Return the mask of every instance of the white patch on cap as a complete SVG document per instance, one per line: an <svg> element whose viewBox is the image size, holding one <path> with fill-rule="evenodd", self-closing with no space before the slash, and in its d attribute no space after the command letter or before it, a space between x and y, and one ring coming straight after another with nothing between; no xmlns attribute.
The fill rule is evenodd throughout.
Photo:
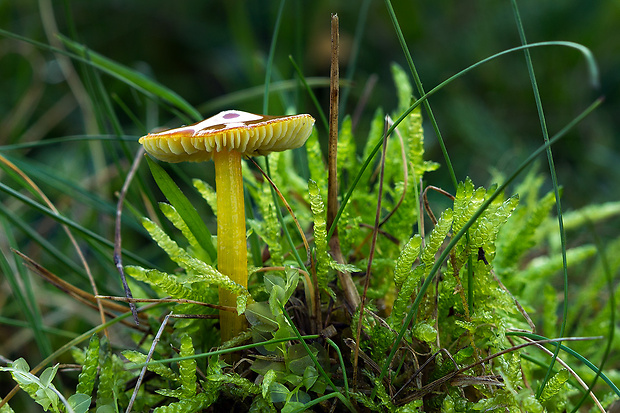
<svg viewBox="0 0 620 413"><path fill-rule="evenodd" d="M263 116L241 111L233 110L227 110L219 113L205 120L193 125L184 127L181 129L191 129L194 131L193 136L199 131L210 128L214 126L223 126L217 129L224 129L247 126L244 122L250 122L259 120L264 118Z"/></svg>

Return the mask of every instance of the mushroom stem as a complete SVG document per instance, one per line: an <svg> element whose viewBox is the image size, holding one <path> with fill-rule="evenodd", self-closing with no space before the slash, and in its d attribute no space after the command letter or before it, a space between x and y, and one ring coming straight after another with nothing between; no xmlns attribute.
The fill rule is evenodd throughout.
<svg viewBox="0 0 620 413"><path fill-rule="evenodd" d="M215 166L215 172L217 199L217 232L218 268L221 273L228 276L233 281L247 288L247 251L245 217L241 156L240 151L223 148L212 153ZM245 317L226 311L220 311L220 327L222 343L227 341L239 334L245 329ZM227 290L219 288L219 305L236 307L237 295Z"/></svg>

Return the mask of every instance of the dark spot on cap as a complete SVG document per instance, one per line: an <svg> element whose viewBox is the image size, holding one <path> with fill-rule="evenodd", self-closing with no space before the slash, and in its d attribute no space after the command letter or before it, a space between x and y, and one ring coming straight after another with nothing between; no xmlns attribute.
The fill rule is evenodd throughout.
<svg viewBox="0 0 620 413"><path fill-rule="evenodd" d="M236 118L240 116L238 113L227 113L222 117L225 119L231 119Z"/></svg>

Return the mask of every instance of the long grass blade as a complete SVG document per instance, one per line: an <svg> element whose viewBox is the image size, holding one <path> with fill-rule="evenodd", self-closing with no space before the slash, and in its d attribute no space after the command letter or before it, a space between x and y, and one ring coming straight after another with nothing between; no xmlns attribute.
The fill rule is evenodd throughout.
<svg viewBox="0 0 620 413"><path fill-rule="evenodd" d="M0 146L0 152L4 151L17 150L41 147L69 142L77 142L97 140L106 141L133 142L137 142L138 137L134 136L120 136L104 134L100 135L76 135L57 138L51 138L41 141L20 143Z"/></svg>
<svg viewBox="0 0 620 413"><path fill-rule="evenodd" d="M276 45L281 21L283 10L284 10L285 0L281 0L280 3L275 23L267 62L266 67L264 87L263 104L263 114L268 116L269 96L269 88L271 80L271 76Z"/></svg>
<svg viewBox="0 0 620 413"><path fill-rule="evenodd" d="M43 250L48 252L50 255L84 279L88 278L82 267L77 264L61 251L55 247L52 243L40 234L15 214L0 206L0 213L14 226L13 229L18 228L26 234L28 239L39 245Z"/></svg>
<svg viewBox="0 0 620 413"><path fill-rule="evenodd" d="M371 0L364 0L359 9L359 13L357 19L357 23L353 40L350 57L347 65L347 69L344 80L348 83L352 83L357 66L357 61L362 39L365 33L366 22L371 2ZM348 101L348 97L350 92L350 88L347 88L342 91L340 102L340 113L346 113L346 105Z"/></svg>
<svg viewBox="0 0 620 413"><path fill-rule="evenodd" d="M316 96L312 90L309 83L307 78L303 74L300 68L292 56L288 56L303 85L315 106L321 120L326 131L329 130L329 124L326 116Z"/></svg>
<svg viewBox="0 0 620 413"><path fill-rule="evenodd" d="M546 150L547 157L555 198L556 207L560 238L563 270L563 304L562 319L559 334L560 337L564 336L568 314L568 268L566 249L566 236L563 219L559 187L551 148L549 145ZM550 140L544 112L531 57L529 49L524 49L524 54L534 96L544 142L546 143ZM553 368L561 347L557 346L553 355L545 376L536 393L538 399L542 394L546 385L552 376ZM521 42L524 46L527 44L525 33L516 0L511 0L514 15Z"/></svg>
<svg viewBox="0 0 620 413"><path fill-rule="evenodd" d="M505 55L530 48L538 47L561 46L575 49L581 52L585 59L588 66L591 84L595 86L599 84L599 75L598 68L592 54L589 49L582 45L577 43L564 41L550 41L548 42L534 43L505 50L490 56L471 65L445 80L415 101L394 123L381 138L373 148L365 160L342 201L334 221L328 232L328 239L332 235L337 223L362 176L387 138L410 113L427 99L442 89L448 84L472 70L490 61Z"/></svg>
<svg viewBox="0 0 620 413"><path fill-rule="evenodd" d="M400 44L415 82L416 87L420 96L425 95L425 92L420 78L405 40L403 34L392 6L390 0L384 0L394 27ZM436 135L454 187L456 191L458 183L447 149L438 125L433 113L428 98L423 103L423 104Z"/></svg>
<svg viewBox="0 0 620 413"><path fill-rule="evenodd" d="M142 74L110 59L91 50L85 46L65 37L60 34L60 38L65 46L76 54L71 54L71 57L77 56L86 63L114 77L132 87L150 96L154 96L167 102L177 108L196 121L202 120L202 117L198 111L177 93L154 81Z"/></svg>
<svg viewBox="0 0 620 413"><path fill-rule="evenodd" d="M19 181L21 185L31 191L45 203L54 214L59 215L57 208L55 206L33 180L14 164L4 157L0 155L0 161L14 172L19 177ZM66 225L62 225L62 227L74 248L84 268L94 294L98 296L98 289L88 263L81 248L77 242L70 229ZM97 299L97 303L102 323L105 323L105 316L101 302Z"/></svg>
<svg viewBox="0 0 620 413"><path fill-rule="evenodd" d="M59 174L52 168L42 165L36 164L24 158L5 157L22 170L27 171L29 175L38 182L48 185L55 190L66 195L70 196L72 200L76 202L94 209L98 213L110 216L114 216L115 212L115 208L113 204L103 199L96 194L81 187L71 180L64 177ZM138 232L146 233L136 220L124 219L123 224L132 229Z"/></svg>
<svg viewBox="0 0 620 413"><path fill-rule="evenodd" d="M75 51L75 53L68 52L5 30L0 29L0 35L29 43L39 48L61 54L94 66L100 70L114 77L149 96L156 97L169 103L183 112L196 121L202 120L202 117L196 109L175 92L168 88L150 79L142 74L90 50L85 46L75 42L63 36L60 37L66 47ZM87 51L89 59L85 58Z"/></svg>
<svg viewBox="0 0 620 413"><path fill-rule="evenodd" d="M43 360L38 365L31 369L30 374L37 374L42 369L63 354L75 346L88 339L94 334L99 332L119 322L132 315L132 312L126 312L113 319L91 329L66 343ZM20 387L17 384L0 402L0 409L16 394ZM142 307L137 311L141 311L147 308L154 308L164 306L161 304L154 305L156 306L149 305Z"/></svg>

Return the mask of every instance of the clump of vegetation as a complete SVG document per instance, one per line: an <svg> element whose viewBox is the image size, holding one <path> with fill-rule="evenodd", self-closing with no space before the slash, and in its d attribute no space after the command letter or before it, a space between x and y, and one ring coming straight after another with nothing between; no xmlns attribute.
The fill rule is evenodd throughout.
<svg viewBox="0 0 620 413"><path fill-rule="evenodd" d="M57 412L112 412L121 411L186 412L210 411L293 412L312 411L441 412L482 411L562 412L580 409L587 398L590 406L608 406L620 397L617 365L605 370L589 360L606 360L614 345L615 306L612 274L619 265L609 259L617 240L605 250L595 243L567 247L563 235L620 213L618 203L599 204L562 216L560 231L552 212L562 191L556 186L542 194L543 177L532 161L550 146L542 146L513 173L486 187L464 177L451 191L431 185L440 164L425 157L422 107L427 101L413 77L396 63L391 68L397 104L392 110L376 109L367 136L360 136L351 117L344 116L338 130L337 147L324 156L321 131L335 125L319 125L301 150L278 153L243 169L248 215L248 287L234 282L217 269L216 241L203 217L218 215L217 195L207 179L184 180L183 174L147 159L152 178L163 195L152 195L150 177L139 179L142 206L123 200L135 169L127 174L117 210L119 229L123 204L142 224L131 229L147 234L168 261L158 265L121 247L120 234L113 245L115 263L136 298L116 298L137 305L131 336L113 348L116 325L133 315L109 297L91 296L62 282L60 278L20 251L18 255L31 269L71 295L97 303L103 318L98 326L67 343L34 370L21 358L2 367L42 409ZM198 113L182 99L153 81L65 38L65 44L81 61L166 101L192 118ZM568 267L582 269L592 280L569 313L566 298L558 296L552 276ZM75 390L59 390L53 382L62 370L58 363L38 374L41 367L70 349L76 369ZM244 315L249 327L225 343L220 340L221 310ZM611 286L597 310L588 310L591 323L578 322L579 313L596 299L603 285ZM13 178L44 200L18 167L2 157ZM237 294L235 308L217 305L220 288ZM154 303L142 305L138 298L150 297ZM442 202L429 195L429 191L441 194ZM597 397L588 393L599 382ZM336 165L335 175L328 174L329 165ZM556 339L558 325L564 337ZM6 403L0 411L13 411ZM522 183L510 187L518 176ZM90 340L84 349L78 344Z"/></svg>

